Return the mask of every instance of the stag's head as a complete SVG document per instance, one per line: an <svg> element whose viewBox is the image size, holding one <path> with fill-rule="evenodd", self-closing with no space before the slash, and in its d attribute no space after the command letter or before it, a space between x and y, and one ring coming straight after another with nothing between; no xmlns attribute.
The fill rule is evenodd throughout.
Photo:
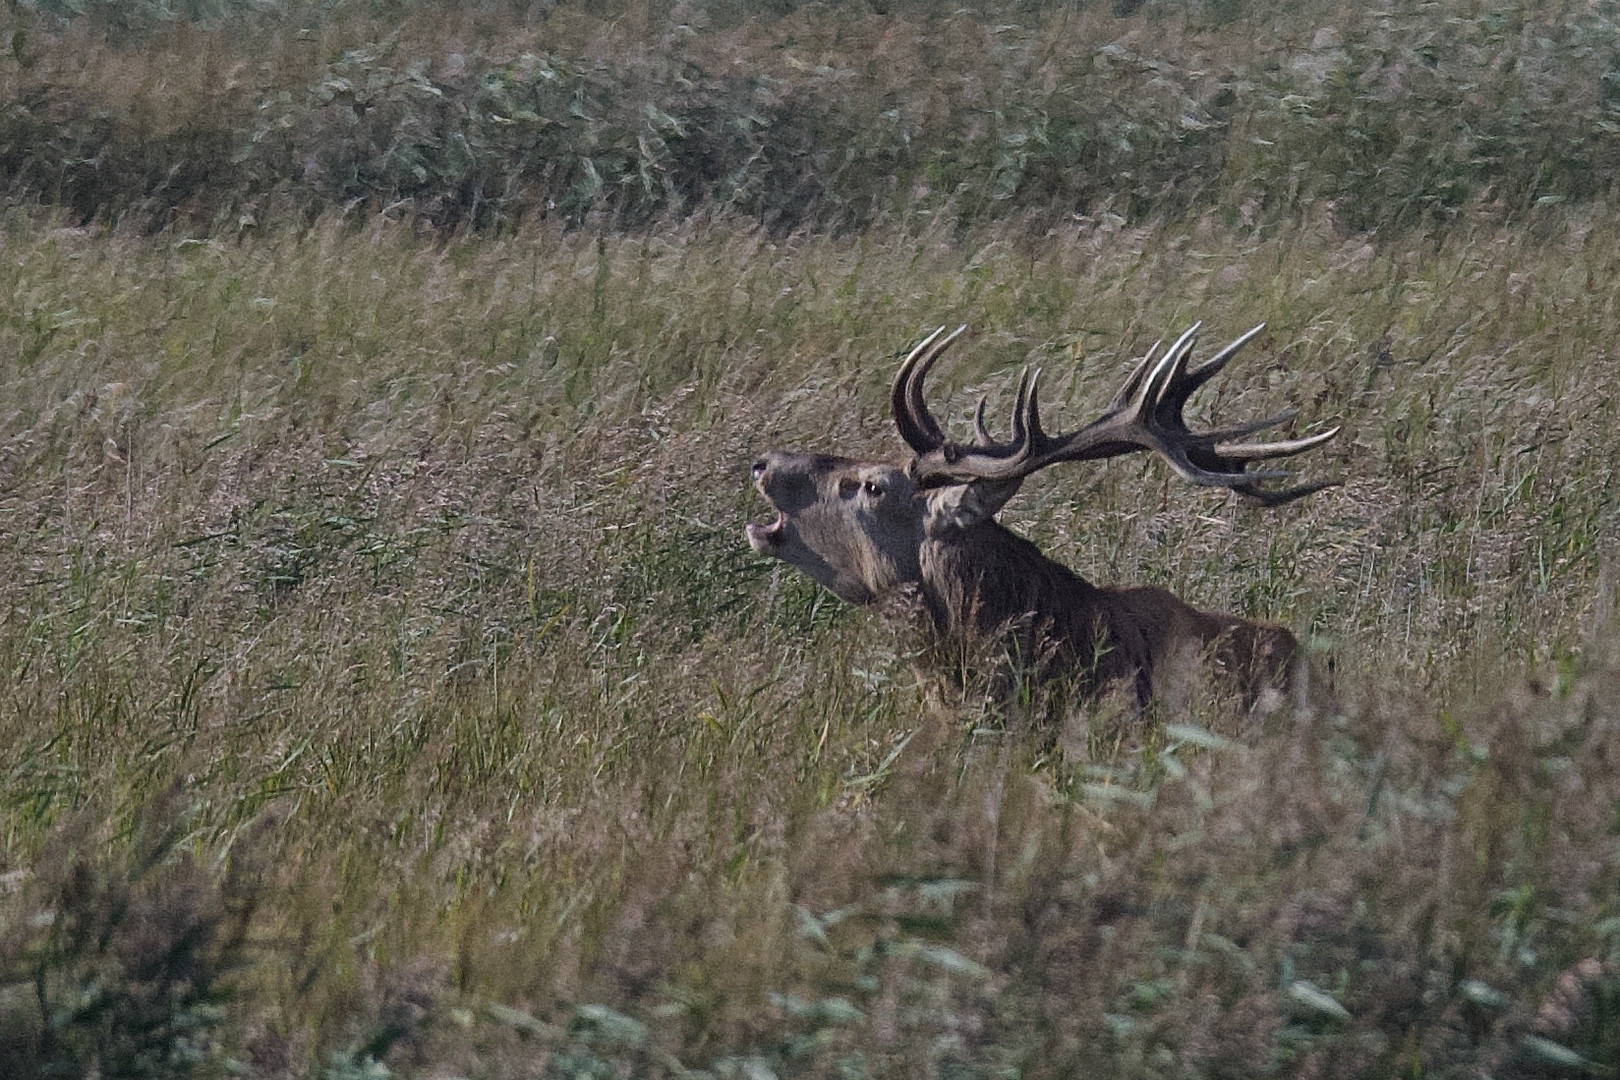
<svg viewBox="0 0 1620 1080"><path fill-rule="evenodd" d="M1160 355L1155 344L1099 418L1072 433L1053 437L1042 428L1038 400L1039 373L1023 372L1008 441L997 440L985 427L985 400L979 402L972 445L950 443L924 401L923 386L928 371L966 327L945 336L942 326L912 350L896 375L891 397L894 420L913 455L905 464L861 461L833 455L769 452L753 463L754 484L778 512L773 523L747 525L746 538L757 553L782 559L849 602L865 604L922 578L922 547L926 540L948 541L991 520L1032 473L1061 461L1096 460L1153 449L1182 477L1197 485L1226 487L1265 505L1279 505L1330 485L1320 482L1279 490L1265 485L1290 475L1282 471L1248 470L1253 462L1299 454L1336 436L1338 427L1303 438L1276 442L1245 442L1247 436L1292 418L1292 412L1224 429L1194 433L1181 417L1189 396L1222 369L1239 348L1264 329L1257 326L1202 364L1188 370L1197 324Z"/></svg>
<svg viewBox="0 0 1620 1080"><path fill-rule="evenodd" d="M920 578L919 555L923 523L923 500L914 479L900 466L829 455L769 452L754 463L752 473L756 486L779 512L774 523L746 525L746 535L754 551L786 561L846 601L861 604Z"/></svg>

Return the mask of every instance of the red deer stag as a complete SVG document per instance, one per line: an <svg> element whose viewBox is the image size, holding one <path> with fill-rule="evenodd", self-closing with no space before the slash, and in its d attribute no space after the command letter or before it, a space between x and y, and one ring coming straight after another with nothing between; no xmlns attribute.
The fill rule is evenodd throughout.
<svg viewBox="0 0 1620 1080"><path fill-rule="evenodd" d="M1267 686L1285 684L1299 646L1285 627L1196 609L1160 587L1096 587L994 520L1029 475L1058 462L1106 459L1148 449L1160 454L1181 477L1197 485L1226 487L1265 506L1278 506L1331 485L1326 481L1279 489L1265 486L1290 475L1280 471L1248 471L1251 463L1299 454L1333 439L1339 428L1288 441L1251 442L1246 437L1291 418L1294 412L1204 433L1188 429L1182 414L1188 399L1264 327L1262 323L1198 367L1188 368L1198 327L1194 325L1161 355L1152 348L1098 419L1071 433L1053 437L1043 429L1038 402L1038 374L1025 371L1019 385L1010 441L997 441L984 426L985 401L979 401L973 445L950 443L924 401L923 379L965 326L946 336L942 326L913 349L897 373L891 396L894 421L914 456L902 465L817 454L769 452L752 465L753 482L779 514L771 524L748 523L745 536L756 553L782 559L847 601L863 605L898 600L925 613L924 624L945 656L963 657L983 641L1000 641L1027 675L1040 679L1067 672L1083 696L1123 683L1145 707L1160 680L1190 654L1200 654L1251 704Z"/></svg>

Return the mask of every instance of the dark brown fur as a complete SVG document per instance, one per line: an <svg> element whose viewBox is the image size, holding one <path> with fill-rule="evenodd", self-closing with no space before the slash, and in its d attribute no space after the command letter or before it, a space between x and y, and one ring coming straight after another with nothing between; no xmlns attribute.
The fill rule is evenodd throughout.
<svg viewBox="0 0 1620 1080"><path fill-rule="evenodd" d="M1162 587L1095 586L997 522L985 520L946 538L925 540L920 550L920 594L936 634L958 655L971 649L974 643L999 640L1027 663L1038 680L1065 673L1074 677L1077 691L1086 696L1122 683L1131 688L1139 705L1146 705L1164 676L1188 674L1171 668L1203 661L1250 706L1267 686L1283 687L1299 646L1293 634L1280 625L1198 610Z"/></svg>

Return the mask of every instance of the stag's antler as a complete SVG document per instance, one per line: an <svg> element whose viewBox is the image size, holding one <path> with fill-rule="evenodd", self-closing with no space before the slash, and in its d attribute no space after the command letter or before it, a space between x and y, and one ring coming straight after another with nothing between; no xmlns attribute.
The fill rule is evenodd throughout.
<svg viewBox="0 0 1620 1080"><path fill-rule="evenodd" d="M965 330L964 325L946 337L942 326L911 351L896 377L892 393L893 412L899 432L916 455L909 469L922 487L934 487L978 481L1013 481L1060 461L1097 460L1144 450L1156 451L1182 477L1197 485L1226 487L1268 506L1280 505L1338 483L1326 480L1274 491L1261 485L1291 476L1284 470L1247 471L1250 463L1296 455L1336 437L1339 427L1301 438L1274 442L1232 442L1291 419L1295 409L1265 419L1208 432L1193 432L1181 416L1189 397L1223 368L1234 354L1265 327L1261 324L1227 345L1212 359L1189 371L1188 364L1200 324L1194 324L1159 358L1157 342L1098 419L1072 433L1053 437L1042 430L1037 393L1040 372L1025 370L1020 381L1009 442L997 441L984 424L985 400L981 398L975 418L976 444L970 448L948 442L926 406L922 387L929 369Z"/></svg>

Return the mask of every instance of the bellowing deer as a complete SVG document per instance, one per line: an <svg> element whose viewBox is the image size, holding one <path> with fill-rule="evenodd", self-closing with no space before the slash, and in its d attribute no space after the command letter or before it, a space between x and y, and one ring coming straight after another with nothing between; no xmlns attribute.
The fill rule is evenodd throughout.
<svg viewBox="0 0 1620 1080"><path fill-rule="evenodd" d="M779 513L773 523L746 525L746 536L755 552L784 560L848 602L865 605L899 600L921 610L934 643L946 656L964 656L984 641L1001 641L1026 674L1040 680L1065 672L1083 696L1121 684L1145 707L1160 680L1185 657L1203 656L1251 704L1264 688L1285 683L1299 647L1292 633L1280 625L1198 610L1160 587L1096 587L996 521L995 516L1032 473L1060 462L1104 459L1150 449L1193 484L1225 487L1266 506L1278 506L1332 485L1327 481L1280 489L1265 486L1290 474L1278 471L1248 471L1251 463L1303 453L1335 437L1339 428L1288 441L1249 442L1247 436L1291 418L1291 413L1204 433L1189 430L1181 414L1190 396L1218 372L1264 325L1241 336L1199 367L1188 368L1198 327L1194 325L1159 356L1151 349L1099 418L1071 433L1054 436L1043 430L1038 401L1038 375L1026 370L1019 384L1010 440L1000 442L985 429L985 400L979 401L972 446L949 442L923 400L924 378L965 326L946 336L942 326L913 349L895 377L891 398L894 423L914 455L904 465L827 455L770 451L752 465L755 486Z"/></svg>

